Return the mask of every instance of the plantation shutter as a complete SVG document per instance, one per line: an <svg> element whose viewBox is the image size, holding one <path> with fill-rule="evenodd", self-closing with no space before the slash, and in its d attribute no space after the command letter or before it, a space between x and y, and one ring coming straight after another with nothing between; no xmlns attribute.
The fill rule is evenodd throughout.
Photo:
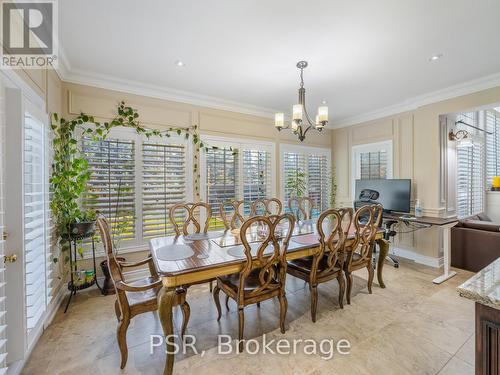
<svg viewBox="0 0 500 375"><path fill-rule="evenodd" d="M50 294L48 267L50 263L48 220L48 178L47 137L45 125L26 113L24 127L24 235L25 271L26 315L26 325L28 336L40 321L46 309Z"/></svg>
<svg viewBox="0 0 500 375"><path fill-rule="evenodd" d="M484 210L484 194L485 188L484 179L484 147L482 139L476 137L470 142L457 142L457 217L463 217L478 214ZM458 116L457 120L461 120L471 125L478 126L478 116L477 112L471 112L469 113L463 113ZM470 128L461 126L457 126L457 130L463 129L471 132Z"/></svg>
<svg viewBox="0 0 500 375"><path fill-rule="evenodd" d="M142 172L142 215L143 237L148 238L158 236L163 236L175 234L173 227L170 223L169 218L169 208L175 204L186 201L187 194L186 175L186 146L181 144L160 144L152 142L144 142L142 146L142 161L143 165Z"/></svg>
<svg viewBox="0 0 500 375"><path fill-rule="evenodd" d="M238 185L239 179L238 173L239 167L238 159L239 155L238 149L220 148L214 149L210 148L205 151L206 169L206 197L207 203L211 206L213 219L210 223L210 229L220 229L224 228L223 222L219 214L219 204L227 200L234 200L239 198L239 189Z"/></svg>
<svg viewBox="0 0 500 375"><path fill-rule="evenodd" d="M133 140L110 139L99 141L95 141L90 138L84 137L82 141L83 152L88 162L90 177L88 182L87 189L82 198L82 205L84 209L93 209L104 215L109 221L112 228L114 239L126 241L134 240L136 235L135 220L136 209L135 202L135 144Z"/></svg>
<svg viewBox="0 0 500 375"><path fill-rule="evenodd" d="M268 198L271 197L272 186L271 165L271 153L268 151L247 149L243 149L243 197L246 202L252 202L258 199Z"/></svg>
<svg viewBox="0 0 500 375"><path fill-rule="evenodd" d="M308 196L313 199L314 199L315 205L313 216L319 216L319 213L329 207L329 200L328 202L331 181L329 177L328 162L326 155L310 154L308 157Z"/></svg>
<svg viewBox="0 0 500 375"><path fill-rule="evenodd" d="M360 153L360 179L387 179L387 150L379 150L381 151L369 152L364 152Z"/></svg>
<svg viewBox="0 0 500 375"><path fill-rule="evenodd" d="M0 258L3 259L5 252L5 240L4 238L5 228L4 215L5 217L4 196L4 163L6 159L5 150L5 111L4 113L5 107L4 89L0 79ZM7 340L6 332L7 328L6 315L6 298L4 264L1 264L0 269L0 375L7 373L7 366L6 359L7 355L6 338Z"/></svg>
<svg viewBox="0 0 500 375"><path fill-rule="evenodd" d="M486 134L486 187L491 188L493 176L500 176L500 113L494 110L490 110L485 112L486 120L486 130L492 134Z"/></svg>
<svg viewBox="0 0 500 375"><path fill-rule="evenodd" d="M289 212L288 203L289 199L296 194L295 189L291 186L294 186L300 178L301 173L305 176L301 178L305 180L306 166L306 155L301 153L291 152L284 152L283 157L283 173L284 179L283 183L285 184L284 191L284 196L285 200L284 205L286 208L286 212Z"/></svg>

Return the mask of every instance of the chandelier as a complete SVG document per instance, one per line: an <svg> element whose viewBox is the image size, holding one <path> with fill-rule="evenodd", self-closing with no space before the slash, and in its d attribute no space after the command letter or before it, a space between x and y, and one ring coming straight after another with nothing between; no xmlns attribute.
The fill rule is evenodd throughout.
<svg viewBox="0 0 500 375"><path fill-rule="evenodd" d="M290 125L291 129L301 142L305 139L306 133L313 127L320 132L328 123L328 106L322 106L318 107L318 112L314 121L312 121L307 112L305 100L305 91L303 77L303 71L308 65L307 61L299 61L296 66L300 71L300 83L298 104L293 105L292 114L293 112L292 120ZM280 131L289 128L289 125L285 123L284 113L275 113L275 127Z"/></svg>

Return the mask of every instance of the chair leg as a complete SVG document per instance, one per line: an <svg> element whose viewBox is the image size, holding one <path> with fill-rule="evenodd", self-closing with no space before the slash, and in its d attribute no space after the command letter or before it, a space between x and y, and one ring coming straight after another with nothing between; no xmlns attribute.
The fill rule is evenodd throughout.
<svg viewBox="0 0 500 375"><path fill-rule="evenodd" d="M239 318L238 316L239 322L239 332L238 351L240 354L243 350L243 345L244 325L244 308L239 308L238 312L239 314Z"/></svg>
<svg viewBox="0 0 500 375"><path fill-rule="evenodd" d="M127 330L130 322L130 320L128 317L124 317L119 324L117 330L117 339L121 355L121 363L120 367L122 370L125 366L127 362L128 356L128 351L126 339Z"/></svg>
<svg viewBox="0 0 500 375"><path fill-rule="evenodd" d="M115 300L115 312L118 322L120 322L121 314L121 312L118 300L119 299Z"/></svg>
<svg viewBox="0 0 500 375"><path fill-rule="evenodd" d="M187 328L190 316L190 306L187 301L184 301L184 302L181 306L183 317L183 322L181 332L181 338L183 338L185 334L186 328Z"/></svg>
<svg viewBox="0 0 500 375"><path fill-rule="evenodd" d="M221 318L221 312L220 299L219 295L220 289L218 285L216 284L215 288L213 290L213 296L214 300L217 310L218 313L217 317L217 321L219 322Z"/></svg>
<svg viewBox="0 0 500 375"><path fill-rule="evenodd" d="M311 318L313 323L316 322L317 306L318 300L318 296L317 285L311 285L310 287L311 301Z"/></svg>
<svg viewBox="0 0 500 375"><path fill-rule="evenodd" d="M229 295L226 295L225 300L225 305L228 312L230 310L229 305Z"/></svg>
<svg viewBox="0 0 500 375"><path fill-rule="evenodd" d="M368 283L367 283L369 294L372 294L372 286L374 275L374 270L371 262L367 265L368 275Z"/></svg>
<svg viewBox="0 0 500 375"><path fill-rule="evenodd" d="M210 281L209 286L210 291L212 294L213 290L213 281Z"/></svg>
<svg viewBox="0 0 500 375"><path fill-rule="evenodd" d="M337 278L339 285L339 305L343 310L343 303L345 291L345 281L342 272L340 272L338 277Z"/></svg>
<svg viewBox="0 0 500 375"><path fill-rule="evenodd" d="M261 305L260 302L257 302L256 304L259 309Z"/></svg>
<svg viewBox="0 0 500 375"><path fill-rule="evenodd" d="M347 304L350 305L351 299L351 295L353 280L352 273L348 272L350 271L345 271L345 275L347 284L346 297Z"/></svg>
<svg viewBox="0 0 500 375"><path fill-rule="evenodd" d="M285 332L285 323L287 311L288 304L287 303L286 295L283 293L284 294L278 296L280 305L280 329L282 334L286 333Z"/></svg>

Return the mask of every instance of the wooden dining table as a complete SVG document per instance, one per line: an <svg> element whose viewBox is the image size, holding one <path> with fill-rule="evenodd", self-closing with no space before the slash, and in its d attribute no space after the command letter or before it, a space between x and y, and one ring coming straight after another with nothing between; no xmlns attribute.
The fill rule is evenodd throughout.
<svg viewBox="0 0 500 375"><path fill-rule="evenodd" d="M163 285L158 295L158 302L159 316L164 333L167 352L164 374L171 375L173 371L174 360L173 329L173 309L179 302L179 287L210 281L217 277L238 273L243 269L246 259L239 235L236 231L226 230L226 231L202 233L189 235L171 236L154 238L150 240L150 249L157 273L161 277ZM291 260L306 257L314 254L319 246L315 219L300 222L295 225L286 255L287 260ZM383 230L379 229L374 240L379 245L380 251L377 267L377 276L379 287L385 288L382 275L384 262L389 250L389 243L383 237ZM346 240L346 249L354 240L354 231L350 230ZM250 243L259 244L259 235L256 230L249 239Z"/></svg>

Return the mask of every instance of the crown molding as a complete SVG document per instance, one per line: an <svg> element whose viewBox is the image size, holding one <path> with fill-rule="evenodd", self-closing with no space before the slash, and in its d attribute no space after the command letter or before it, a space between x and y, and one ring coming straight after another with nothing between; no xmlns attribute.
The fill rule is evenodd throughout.
<svg viewBox="0 0 500 375"><path fill-rule="evenodd" d="M166 87L158 85L144 84L137 81L125 80L120 78L72 68L64 50L60 44L59 49L60 58L57 71L63 81L144 96L188 104L257 116L272 119L278 110L220 98ZM500 86L500 72L494 74L451 86L432 92L410 98L402 102L361 114L333 121L328 126L329 130L346 127L414 110L422 106L435 103L495 87Z"/></svg>
<svg viewBox="0 0 500 375"><path fill-rule="evenodd" d="M108 75L104 75L71 68L63 52L61 56L62 63L59 67L59 72L65 82L87 85L95 87L155 98L188 104L257 116L265 118L274 119L274 113L279 112L278 110L220 98L181 90L173 89L158 85L146 84L130 80L126 80Z"/></svg>
<svg viewBox="0 0 500 375"><path fill-rule="evenodd" d="M432 92L414 97L406 100L400 103L389 106L362 114L344 118L333 122L331 128L334 129L346 127L406 112L411 111L423 106L427 105L488 89L500 86L500 72L494 74L469 81Z"/></svg>

